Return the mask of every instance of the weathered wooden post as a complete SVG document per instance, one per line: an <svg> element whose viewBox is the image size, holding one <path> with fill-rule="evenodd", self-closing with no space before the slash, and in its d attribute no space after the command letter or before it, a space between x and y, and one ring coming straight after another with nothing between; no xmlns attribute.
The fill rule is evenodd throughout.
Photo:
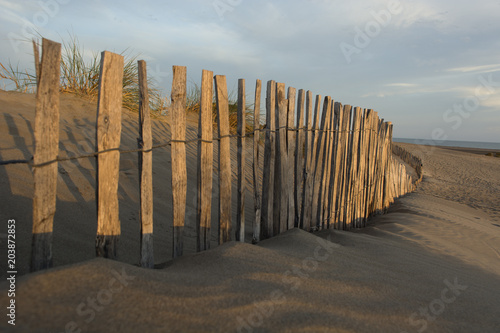
<svg viewBox="0 0 500 333"><path fill-rule="evenodd" d="M118 150L120 145L121 129L122 95L123 73L124 60L122 56L105 50L101 55L101 61L97 119L97 151L107 151L97 156L97 219L98 223L96 245L96 256L117 259L117 245L121 231L119 216L118 190L120 153Z"/></svg>
<svg viewBox="0 0 500 333"><path fill-rule="evenodd" d="M261 230L261 239L269 238L273 236L273 215L275 164L275 143L276 131L275 120L275 106L276 82L271 80L267 82L266 101L266 130L263 174L262 195L262 207Z"/></svg>
<svg viewBox="0 0 500 333"><path fill-rule="evenodd" d="M347 228L351 229L354 218L354 211L356 207L355 197L355 193L357 188L358 181L357 177L359 158L358 159L359 151L359 143L361 119L361 108L355 106L353 114L353 122L351 140L350 165L350 169L349 184L347 190L347 197L346 214Z"/></svg>
<svg viewBox="0 0 500 333"><path fill-rule="evenodd" d="M277 109L276 118L276 127L277 131L276 140L276 152L274 190L275 198L274 202L273 231L274 235L286 231L288 214L288 182L286 178L286 175L288 171L287 158L287 147L286 134L288 102L285 97L285 83L277 83L276 94L276 105Z"/></svg>
<svg viewBox="0 0 500 333"><path fill-rule="evenodd" d="M331 173L333 138L334 128L333 130L334 122L333 124L334 117L333 110L334 104L334 100L330 100L328 104L328 108L326 120L325 143L325 149L323 173L322 184L322 188L320 194L321 198L318 216L319 216L319 224L321 229L329 228L330 221L329 212L330 214L329 208L330 204L329 199L330 183L331 179Z"/></svg>
<svg viewBox="0 0 500 333"><path fill-rule="evenodd" d="M298 227L301 225L302 205L302 201L303 191L305 186L304 182L305 172L305 152L307 152L307 147L305 147L305 138L307 134L307 128L304 132L304 113L305 91L301 88L298 92L297 109L297 129L295 149L296 149L295 156L295 185L294 190L295 210L294 227Z"/></svg>
<svg viewBox="0 0 500 333"><path fill-rule="evenodd" d="M34 187L33 212L31 267L31 272L49 268L53 266L52 249L53 220L56 209L57 177L58 167L57 159L59 150L59 88L60 72L61 44L43 38L42 43L42 55L41 64L38 55L38 48L34 42L35 56L35 66L37 70L37 85L34 132L35 141L34 166ZM39 165L51 161L55 161L45 165Z"/></svg>
<svg viewBox="0 0 500 333"><path fill-rule="evenodd" d="M140 192L140 210L141 232L141 258L140 263L142 267L149 268L154 268L153 237L153 189L152 184L153 180L152 175L152 141L151 126L149 104L149 95L147 81L147 69L145 60L140 60L138 63L139 104L139 129L138 148L144 150L139 153L139 170Z"/></svg>
<svg viewBox="0 0 500 333"><path fill-rule="evenodd" d="M211 212L212 192L213 170L213 123L212 116L213 84L213 72L204 70L202 72L201 95L198 134L198 163L197 167L198 173L198 188L197 211L197 251L203 251L210 249L211 227Z"/></svg>
<svg viewBox="0 0 500 333"><path fill-rule="evenodd" d="M325 167L324 163L326 152L326 139L329 126L328 122L330 109L332 100L330 96L325 96L323 103L323 110L321 120L321 125L319 133L317 150L316 155L317 156L313 195L312 210L312 223L316 229L320 227L321 224L322 194L324 178L324 173Z"/></svg>
<svg viewBox="0 0 500 333"><path fill-rule="evenodd" d="M307 176L303 202L304 211L303 226L304 230L309 231L313 225L312 218L312 210L314 189L315 173L317 161L317 154L316 156L319 133L319 116L321 104L321 96L317 94L315 103L313 121L310 138L311 138L308 148L307 164L306 169ZM308 109L312 108L312 94L308 94L309 104Z"/></svg>
<svg viewBox="0 0 500 333"><path fill-rule="evenodd" d="M246 177L245 171L246 155L245 153L246 149L245 141L246 129L246 111L245 88L245 79L239 79L238 84L238 94L237 117L237 131L238 135L237 142L237 155L238 177L237 184L238 188L237 205L237 220L235 237L236 241L244 242L245 234L245 205Z"/></svg>
<svg viewBox="0 0 500 333"><path fill-rule="evenodd" d="M286 177L287 185L287 198L288 196L287 208L288 212L286 229L292 229L295 225L295 179L296 175L295 164L295 160L296 132L294 123L295 113L296 89L292 87L288 87L287 104L287 123L286 128L287 146L287 170L288 176ZM292 172L292 177L288 174Z"/></svg>
<svg viewBox="0 0 500 333"><path fill-rule="evenodd" d="M215 75L215 81L219 138L219 195L219 245L231 240L231 172L230 149L229 111L228 100L226 77L221 75Z"/></svg>
<svg viewBox="0 0 500 333"><path fill-rule="evenodd" d="M256 85L254 107L254 130L253 153L253 174L254 196L254 202L255 216L253 224L253 232L252 243L256 243L260 241L261 230L262 194L261 182L259 174L260 158L260 114L261 92L261 80L256 79Z"/></svg>
<svg viewBox="0 0 500 333"><path fill-rule="evenodd" d="M183 66L173 66L173 77L171 97L171 125L172 135L171 148L172 182L173 216L173 259L183 255L183 237L185 218L187 187L186 152L185 144L186 134L186 83L187 69Z"/></svg>
<svg viewBox="0 0 500 333"><path fill-rule="evenodd" d="M329 215L335 229L340 229L338 221L338 217L339 189L339 182L341 182L341 178L343 155L342 156L343 148L342 142L343 128L343 111L342 104L337 101L334 105L334 123L333 127L337 130L335 131L334 144L335 149L333 152L334 155L333 160L332 171L331 178L332 176L331 185L332 186L331 193L331 198L330 211Z"/></svg>

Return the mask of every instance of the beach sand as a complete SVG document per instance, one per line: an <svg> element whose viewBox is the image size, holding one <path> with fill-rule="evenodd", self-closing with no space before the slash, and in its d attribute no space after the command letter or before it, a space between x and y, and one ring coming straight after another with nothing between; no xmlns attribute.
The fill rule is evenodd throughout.
<svg viewBox="0 0 500 333"><path fill-rule="evenodd" d="M0 219L16 219L16 237L19 273L16 282L16 326L9 325L5 314L0 322L2 332L368 332L500 332L500 159L434 147L400 144L423 159L424 178L417 191L398 200L386 214L374 217L367 228L347 232L332 230L310 233L295 229L256 245L232 242L216 247L216 226L212 227L213 249L199 254L194 251L194 216L187 214L186 256L171 262L170 208L171 204L168 148L155 151L155 260L162 269L148 270L136 267L139 257L137 155L122 156L120 179L120 218L122 222L120 261L94 259L95 223L95 161L87 160L60 163L57 210L54 225L54 269L28 275L31 240L31 213L32 175L26 164L0 167ZM0 124L1 160L31 157L32 151L32 127L34 115L34 96L0 91L0 111L4 120ZM61 98L61 155L93 151L95 104L64 94ZM137 114L124 111L123 148L135 148ZM6 281L6 260L1 260L0 302L6 311L9 285ZM153 125L156 141L168 139L168 123L156 120ZM196 176L195 146L188 148L188 174ZM247 239L251 232L253 201L249 192L247 196ZM196 192L194 180L189 179L188 210L194 210L196 200L190 200ZM6 254L6 227L1 234L0 250ZM213 219L217 218L215 198ZM187 134L194 135L195 124Z"/></svg>

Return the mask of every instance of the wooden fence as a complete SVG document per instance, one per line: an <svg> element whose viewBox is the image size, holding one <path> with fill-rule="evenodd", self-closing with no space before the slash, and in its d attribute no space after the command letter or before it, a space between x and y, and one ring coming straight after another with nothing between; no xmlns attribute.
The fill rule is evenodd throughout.
<svg viewBox="0 0 500 333"><path fill-rule="evenodd" d="M393 159L392 124L379 118L377 112L336 102L330 97L313 96L310 91L286 89L285 84L268 80L265 103L265 127L260 125L261 81L256 82L253 132L245 133L246 92L243 78L238 81L237 178L237 220L235 232L231 231L231 170L229 112L226 77L204 70L202 74L198 140L198 157L197 251L209 250L211 228L217 225L219 244L230 241L233 235L237 241L245 241L244 201L247 190L246 173L253 172L254 210L252 243L255 243L293 228L299 228L310 231L332 228L346 230L365 226L369 217L387 209L394 199L414 190L415 184L402 165ZM58 158L59 82L60 44L43 39L41 63L36 60L38 77L35 129L36 146L33 164L35 187L33 203L33 239L31 269L35 271L52 266L52 227L55 210L57 173ZM118 195L121 119L123 56L103 51L101 61L96 138L96 152L89 154L97 159L97 224L96 255L116 259L120 225L118 214ZM173 209L173 258L182 256L187 184L186 154L186 67L174 66L170 112ZM145 61L139 61L140 106L138 111L139 123L140 214L141 232L141 267L154 267L153 244L152 156L153 152L146 68ZM211 214L214 143L218 143L219 221L211 221ZM245 170L245 146L248 137L253 137L253 170ZM217 111L218 137L212 138L212 105L214 90ZM262 152L261 132L266 135ZM264 172L258 167L263 157Z"/></svg>

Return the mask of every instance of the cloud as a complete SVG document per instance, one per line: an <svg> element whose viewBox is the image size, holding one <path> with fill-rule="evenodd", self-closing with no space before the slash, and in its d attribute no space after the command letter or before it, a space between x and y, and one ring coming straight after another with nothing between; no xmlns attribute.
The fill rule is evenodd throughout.
<svg viewBox="0 0 500 333"><path fill-rule="evenodd" d="M483 73L488 73L493 72L500 71L500 64L492 64L488 65L470 66L465 67L451 68L446 70L446 71L451 72L470 73L468 72Z"/></svg>

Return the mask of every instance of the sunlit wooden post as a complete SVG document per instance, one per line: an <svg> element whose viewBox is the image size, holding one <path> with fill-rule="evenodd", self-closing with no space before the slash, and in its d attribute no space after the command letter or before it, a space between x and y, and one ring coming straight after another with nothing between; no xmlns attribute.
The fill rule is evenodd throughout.
<svg viewBox="0 0 500 333"><path fill-rule="evenodd" d="M219 244L227 242L231 240L231 171L230 148L229 112L227 88L226 77L221 75L215 75L215 83L217 107L217 114L219 137L219 224Z"/></svg>
<svg viewBox="0 0 500 333"><path fill-rule="evenodd" d="M139 154L139 169L140 191L140 210L141 232L141 266L147 268L154 268L153 239L153 185L152 162L152 140L151 125L149 105L149 95L147 81L147 69L145 60L140 60L138 63L139 104L139 136L138 143L139 149L144 149Z"/></svg>
<svg viewBox="0 0 500 333"><path fill-rule="evenodd" d="M275 104L276 82L271 80L267 82L266 101L266 127L263 175L262 194L262 207L261 230L261 239L269 238L273 236L273 212L274 198L275 148L276 127L275 116Z"/></svg>
<svg viewBox="0 0 500 333"><path fill-rule="evenodd" d="M182 256L183 252L183 237L185 221L186 198L187 192L186 147L185 149L186 130L186 83L187 69L183 66L173 66L173 79L171 97L171 118L172 140L171 146L172 184L173 214L173 259Z"/></svg>
<svg viewBox="0 0 500 333"><path fill-rule="evenodd" d="M210 249L211 221L212 186L213 176L213 145L212 141L213 137L212 103L213 97L213 72L204 70L202 72L201 95L198 134L198 163L197 167L198 173L197 221L197 251L203 251Z"/></svg>
<svg viewBox="0 0 500 333"><path fill-rule="evenodd" d="M97 207L98 223L96 245L96 252L97 256L113 259L117 259L117 245L121 231L119 216L118 190L120 154L118 150L120 145L121 131L122 91L123 71L124 61L123 56L106 51L101 54L101 62L97 120L97 151L108 151L97 156Z"/></svg>
<svg viewBox="0 0 500 333"><path fill-rule="evenodd" d="M259 175L260 159L260 114L261 92L261 80L256 80L256 85L254 107L254 130L253 153L253 174L254 196L254 202L255 216L253 224L253 232L252 243L256 243L260 241L261 231L262 202L262 196L261 179Z"/></svg>
<svg viewBox="0 0 500 333"><path fill-rule="evenodd" d="M245 88L245 79L239 79L238 84L238 94L237 117L237 131L238 135L237 142L237 161L238 173L237 186L238 190L237 201L237 220L235 236L236 241L244 242L245 236L245 205L246 177L245 171L246 155L245 153L246 149L245 141L246 129L246 111Z"/></svg>
<svg viewBox="0 0 500 333"><path fill-rule="evenodd" d="M37 85L34 132L35 142L35 151L33 159L35 166L33 171L34 175L33 220L32 233L31 272L49 268L53 266L52 249L53 220L56 209L57 175L58 163L54 162L41 166L40 164L56 160L59 152L59 88L60 72L61 44L43 38L42 45L42 58L39 64L38 52L35 52L35 66L37 70Z"/></svg>

